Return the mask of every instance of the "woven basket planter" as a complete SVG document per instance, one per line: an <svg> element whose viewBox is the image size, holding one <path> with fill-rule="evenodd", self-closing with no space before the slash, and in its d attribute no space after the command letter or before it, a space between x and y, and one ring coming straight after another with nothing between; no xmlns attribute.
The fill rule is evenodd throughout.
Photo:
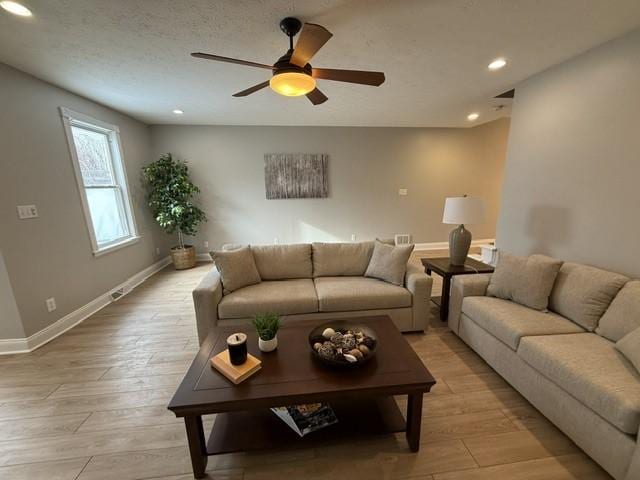
<svg viewBox="0 0 640 480"><path fill-rule="evenodd" d="M195 267L196 263L196 252L194 247L186 244L184 248L176 247L171 248L171 255L174 266L176 270L188 269Z"/></svg>

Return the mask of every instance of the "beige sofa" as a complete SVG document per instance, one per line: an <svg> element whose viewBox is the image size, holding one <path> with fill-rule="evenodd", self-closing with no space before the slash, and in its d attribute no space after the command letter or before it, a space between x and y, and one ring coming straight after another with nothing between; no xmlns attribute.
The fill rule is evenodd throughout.
<svg viewBox="0 0 640 480"><path fill-rule="evenodd" d="M614 341L632 324L640 325L640 317L636 319L640 281L630 281L626 277L583 265L564 263L553 286L548 313L530 309L511 301L485 296L491 275L458 276L453 281L448 322L450 328L540 411L617 480L640 480L640 449L638 445L638 432L640 428L640 375L630 362L614 348Z"/></svg>
<svg viewBox="0 0 640 480"><path fill-rule="evenodd" d="M373 242L356 243L323 243L284 245L252 246L251 248L262 282L225 294L219 273L215 267L208 273L193 292L199 340L202 344L212 325L246 324L258 312L274 312L282 315L284 322L316 318L322 319L366 316L367 315L389 315L401 331L424 331L429 323L429 304L433 280L417 267L408 263L403 287L364 276L373 248Z"/></svg>

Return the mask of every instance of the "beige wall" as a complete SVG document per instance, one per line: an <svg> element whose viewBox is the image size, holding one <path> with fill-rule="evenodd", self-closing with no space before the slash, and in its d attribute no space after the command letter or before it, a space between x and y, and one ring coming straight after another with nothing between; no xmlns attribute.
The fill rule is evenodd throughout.
<svg viewBox="0 0 640 480"><path fill-rule="evenodd" d="M160 126L152 126L151 133L154 158L165 152L171 152L188 161L193 179L202 188L201 203L209 218L195 241L199 250L204 250L203 241L209 241L212 249L229 242L272 243L276 237L282 242L349 240L354 233L358 240L392 236L397 233L411 233L415 242L437 242L447 240L450 227L441 223L444 197L467 194L485 198L488 208L488 221L484 224L470 227L477 239L494 237L509 121L502 119L479 127L467 129L328 127ZM329 153L329 199L266 200L264 184L264 154L278 152ZM399 188L408 188L408 196L398 196Z"/></svg>
<svg viewBox="0 0 640 480"><path fill-rule="evenodd" d="M500 248L517 253L543 252L564 259L587 263L635 276L640 277L639 239L640 235L640 48L640 29L610 42L533 77L517 87L512 119L502 205L496 237Z"/></svg>
<svg viewBox="0 0 640 480"><path fill-rule="evenodd" d="M58 88L0 63L0 163L0 245L26 335L31 335L102 294L156 261L155 246L160 243L166 256L166 239L159 235L154 239L155 226L144 205L144 195L139 182L139 168L150 159L149 134L148 126L107 108ZM98 258L93 255L59 111L61 105L120 127L127 171L132 192L136 218L142 239L136 244ZM40 215L38 219L18 220L15 205L36 203ZM49 314L44 303L47 297L56 297L58 309ZM0 337L9 338L19 331L0 328Z"/></svg>
<svg viewBox="0 0 640 480"><path fill-rule="evenodd" d="M416 242L445 241L451 227L441 224L442 207L445 196L467 194L485 197L489 212L487 224L471 227L477 239L494 236L509 120L505 119L469 129L286 127L203 127L149 126L0 63L0 141L2 145L0 187L0 244L8 282L2 283L3 316L0 339L32 335L104 293L165 255L173 239L159 231L147 209L139 172L141 166L168 150L190 161L194 181L202 187L201 201L210 219L197 239L198 250L204 251L203 241L208 240L214 248L231 241L272 243L277 236L280 242L327 240L349 240L353 232L359 240L410 232ZM58 107L63 106L119 126L138 227L142 239L136 244L97 258L93 256ZM326 199L267 201L264 196L263 157L266 152L321 152L329 154L330 196ZM40 215L38 219L18 220L15 205L36 204ZM55 296L58 309L48 314L44 299ZM3 310L11 288L17 309ZM398 196L398 188L408 188L409 196ZM162 249L159 257L155 252L156 246Z"/></svg>
<svg viewBox="0 0 640 480"><path fill-rule="evenodd" d="M24 332L20 316L15 299L3 256L0 250L0 339L11 339L24 337Z"/></svg>

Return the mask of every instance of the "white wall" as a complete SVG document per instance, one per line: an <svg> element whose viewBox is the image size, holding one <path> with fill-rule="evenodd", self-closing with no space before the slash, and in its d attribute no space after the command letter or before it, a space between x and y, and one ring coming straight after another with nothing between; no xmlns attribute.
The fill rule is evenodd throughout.
<svg viewBox="0 0 640 480"><path fill-rule="evenodd" d="M0 245L25 333L28 337L104 293L156 261L155 246L161 246L165 256L167 239L159 234L147 210L144 195L139 179L141 166L150 160L149 127L119 113L37 79L0 63L0 156ZM93 255L59 110L61 105L120 127L125 161L141 240L136 244L97 258ZM15 205L36 204L40 218L19 221ZM58 309L48 314L44 299L55 296ZM5 337L19 332L0 329L0 336Z"/></svg>
<svg viewBox="0 0 640 480"><path fill-rule="evenodd" d="M476 238L494 238L509 121L502 119L474 128L462 129L403 128L187 126L152 126L151 131L154 158L168 151L188 161L193 179L202 189L200 201L209 218L195 241L198 249L203 250L203 242L208 240L212 249L229 242L270 243L277 237L281 243L290 242L350 240L352 233L360 240L392 236L397 233L411 233L415 242L437 242L446 240L452 227L441 223L445 196L468 194L485 198L489 217L484 225L470 226ZM264 153L329 153L329 197L325 199L265 200ZM398 196L399 188L408 188L408 196Z"/></svg>
<svg viewBox="0 0 640 480"><path fill-rule="evenodd" d="M502 205L497 230L497 241L500 248L520 254L539 252L565 259L591 264L640 278L640 120L640 29L631 33L594 49L535 76L517 86L512 118Z"/></svg>

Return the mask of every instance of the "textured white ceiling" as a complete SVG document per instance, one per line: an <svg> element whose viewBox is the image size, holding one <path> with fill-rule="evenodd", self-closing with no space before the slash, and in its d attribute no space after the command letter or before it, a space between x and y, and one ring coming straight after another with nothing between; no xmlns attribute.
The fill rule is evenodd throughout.
<svg viewBox="0 0 640 480"><path fill-rule="evenodd" d="M482 114L476 124L504 115L509 109L494 113L492 97L540 71L640 25L640 0L217 0L23 0L35 13L32 19L19 18L0 10L0 61L150 123L282 125L469 126L466 115L475 110ZM267 89L245 98L232 98L231 94L267 79L269 71L190 58L189 52L202 51L271 64L287 49L287 38L279 30L278 21L287 15L324 25L335 35L311 62L318 67L383 70L388 80L379 88L319 80L319 88L330 98L324 105L314 106L305 98L284 98ZM485 66L498 55L506 57L510 64L500 72L489 72ZM170 112L176 107L185 110L185 116L177 117Z"/></svg>

